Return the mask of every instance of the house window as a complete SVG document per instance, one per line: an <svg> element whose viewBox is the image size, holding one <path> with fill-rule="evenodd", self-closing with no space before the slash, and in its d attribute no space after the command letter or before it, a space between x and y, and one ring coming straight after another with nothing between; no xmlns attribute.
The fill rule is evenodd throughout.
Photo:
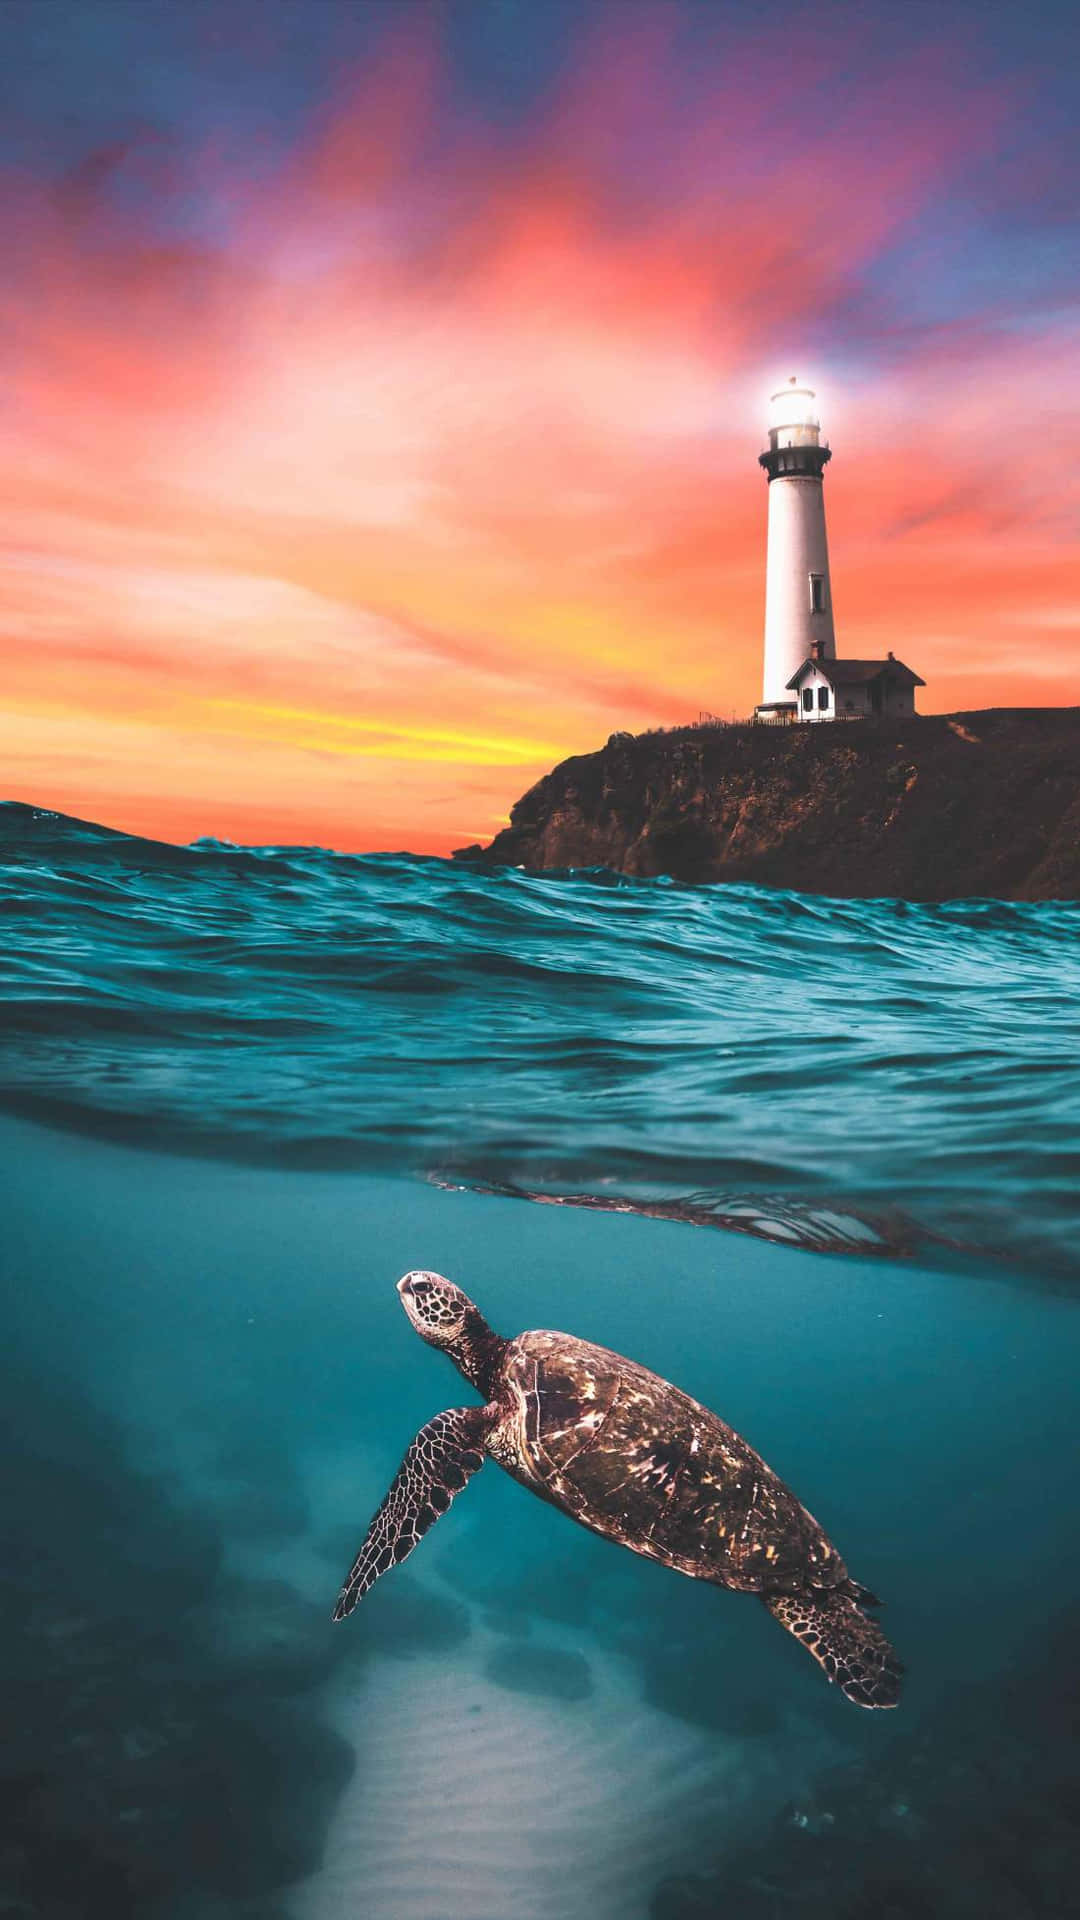
<svg viewBox="0 0 1080 1920"><path fill-rule="evenodd" d="M823 613L825 609L824 576L820 574L813 573L809 574L810 589L810 604L812 613Z"/></svg>
<svg viewBox="0 0 1080 1920"><path fill-rule="evenodd" d="M829 688L824 685L818 687L818 695L817 702L819 710L824 710L828 708L829 704Z"/></svg>
<svg viewBox="0 0 1080 1920"><path fill-rule="evenodd" d="M802 691L802 704L804 711L809 712L813 710L813 689L810 687L805 687Z"/></svg>

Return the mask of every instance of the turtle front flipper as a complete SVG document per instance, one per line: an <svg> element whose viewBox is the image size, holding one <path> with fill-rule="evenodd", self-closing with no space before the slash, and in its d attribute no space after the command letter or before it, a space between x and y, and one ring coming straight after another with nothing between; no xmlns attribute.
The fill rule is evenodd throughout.
<svg viewBox="0 0 1080 1920"><path fill-rule="evenodd" d="M870 1709L894 1707L898 1704L903 1665L875 1621L867 1616L848 1593L838 1590L791 1593L763 1593L761 1597L774 1618L800 1641L829 1677L855 1705Z"/></svg>
<svg viewBox="0 0 1080 1920"><path fill-rule="evenodd" d="M332 1616L336 1622L347 1616L382 1573L404 1560L485 1460L485 1441L498 1409L475 1405L440 1412L419 1431L407 1452L387 1494L373 1518L357 1558L342 1589Z"/></svg>

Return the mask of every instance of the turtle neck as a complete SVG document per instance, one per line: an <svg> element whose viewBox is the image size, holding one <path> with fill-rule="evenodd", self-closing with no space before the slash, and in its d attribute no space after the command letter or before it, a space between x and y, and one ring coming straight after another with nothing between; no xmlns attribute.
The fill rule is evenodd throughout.
<svg viewBox="0 0 1080 1920"><path fill-rule="evenodd" d="M488 1400L491 1396L492 1385L506 1344L502 1338L494 1333L477 1308L470 1308L461 1335L450 1352L450 1356L466 1379Z"/></svg>

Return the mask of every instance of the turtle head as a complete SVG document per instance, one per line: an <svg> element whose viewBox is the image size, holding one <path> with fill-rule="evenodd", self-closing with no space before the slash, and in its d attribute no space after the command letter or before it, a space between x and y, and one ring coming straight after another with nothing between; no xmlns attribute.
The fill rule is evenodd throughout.
<svg viewBox="0 0 1080 1920"><path fill-rule="evenodd" d="M478 1316L478 1311L462 1290L439 1274L424 1270L414 1270L404 1275L396 1286L407 1315L415 1331L429 1344L451 1351L464 1332L470 1314Z"/></svg>
<svg viewBox="0 0 1080 1920"><path fill-rule="evenodd" d="M503 1344L492 1331L475 1305L461 1289L438 1273L425 1270L413 1270L404 1275L396 1286L410 1323L424 1341L445 1351L469 1380L486 1394L490 1389L490 1374Z"/></svg>

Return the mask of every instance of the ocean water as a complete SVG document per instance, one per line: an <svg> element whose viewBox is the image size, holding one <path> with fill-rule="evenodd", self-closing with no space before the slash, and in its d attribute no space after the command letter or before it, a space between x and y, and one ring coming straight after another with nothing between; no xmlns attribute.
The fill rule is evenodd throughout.
<svg viewBox="0 0 1080 1920"><path fill-rule="evenodd" d="M4 1368L5 1698L3 1886L11 1914L257 1920L648 1920L1065 1915L1078 1884L1076 1419L1080 1093L1078 907L971 902L939 907L470 869L402 856L351 858L313 850L167 849L12 805L0 810ZM465 1285L500 1332L557 1325L639 1358L716 1408L788 1479L873 1590L909 1673L897 1713L858 1713L753 1600L686 1581L583 1532L488 1465L410 1559L336 1627L329 1610L372 1512L416 1428L470 1390L407 1326L393 1282L419 1264Z"/></svg>

